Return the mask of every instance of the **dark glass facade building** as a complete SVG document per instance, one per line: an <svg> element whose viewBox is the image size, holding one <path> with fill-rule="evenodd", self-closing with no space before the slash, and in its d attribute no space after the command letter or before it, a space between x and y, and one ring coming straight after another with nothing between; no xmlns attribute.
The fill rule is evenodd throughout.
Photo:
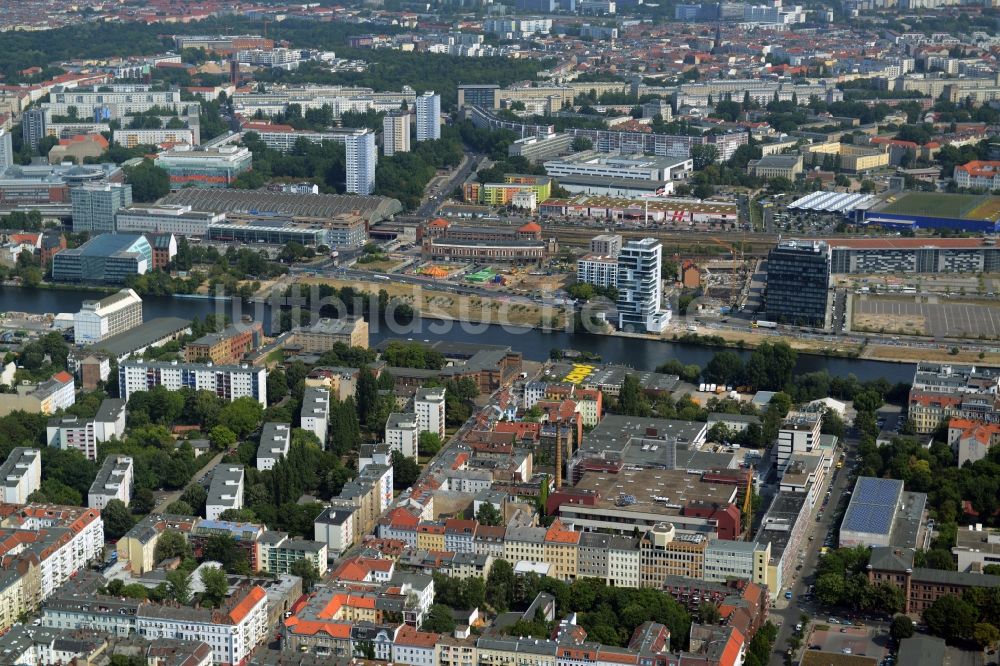
<svg viewBox="0 0 1000 666"><path fill-rule="evenodd" d="M785 241L778 244L768 255L765 307L767 319L780 322L818 326L825 326L830 279L830 253L827 243L820 241Z"/></svg>

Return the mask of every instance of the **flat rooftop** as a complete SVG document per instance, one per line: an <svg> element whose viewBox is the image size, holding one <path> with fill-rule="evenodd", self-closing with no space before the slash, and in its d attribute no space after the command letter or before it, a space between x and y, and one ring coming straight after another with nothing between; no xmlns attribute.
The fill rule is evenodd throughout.
<svg viewBox="0 0 1000 666"><path fill-rule="evenodd" d="M722 506L734 502L738 490L736 486L702 481L699 474L691 474L683 470L645 469L625 469L617 474L594 472L585 473L575 488L599 493L600 497L595 506L602 508L614 508L620 511L635 512L677 513L684 506L692 502L716 503Z"/></svg>
<svg viewBox="0 0 1000 666"><path fill-rule="evenodd" d="M256 215L285 215L324 218L332 218L358 211L370 222L381 220L401 211L401 205L397 200L377 196L281 193L281 192L186 188L170 194L156 203L163 205L185 205L197 210L226 213L238 213Z"/></svg>
<svg viewBox="0 0 1000 666"><path fill-rule="evenodd" d="M115 335L93 345L90 351L102 350L118 358L148 346L166 337L174 335L190 327L191 321L175 317L162 317L152 319L124 332Z"/></svg>
<svg viewBox="0 0 1000 666"><path fill-rule="evenodd" d="M648 205L648 210L655 212L661 211L666 212L681 210L695 213L736 215L737 209L736 203L706 201L702 202L691 200L667 198L631 199L597 195L579 195L567 201L568 205L607 208L630 208L645 209Z"/></svg>
<svg viewBox="0 0 1000 666"><path fill-rule="evenodd" d="M703 469L709 467L731 467L733 456L729 454L717 454L702 452L698 448L707 430L707 423L608 415L583 439L580 456L594 457L620 461L627 465L654 467L670 470Z"/></svg>

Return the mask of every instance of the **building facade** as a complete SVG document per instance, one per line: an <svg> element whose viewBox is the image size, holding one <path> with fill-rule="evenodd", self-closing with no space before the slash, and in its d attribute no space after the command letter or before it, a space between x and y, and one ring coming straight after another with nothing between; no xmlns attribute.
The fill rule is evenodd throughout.
<svg viewBox="0 0 1000 666"><path fill-rule="evenodd" d="M136 360L123 363L119 366L119 394L127 401L134 392L149 390L156 386L163 386L168 390L179 390L186 387L196 390L207 390L229 402L242 397L250 397L263 405L267 405L266 383L267 369L243 365L216 366L212 364L197 364L193 363L179 364L175 361L164 363Z"/></svg>
<svg viewBox="0 0 1000 666"><path fill-rule="evenodd" d="M626 242L618 257L617 287L618 293L619 329L658 333L665 329L670 319L670 311L662 308L661 276L662 254L662 246L657 240L650 238Z"/></svg>
<svg viewBox="0 0 1000 666"><path fill-rule="evenodd" d="M826 322L830 280L830 261L828 245L822 241L806 242L786 241L780 243L769 252L765 300L765 310L770 321L801 323L822 327Z"/></svg>
<svg viewBox="0 0 1000 666"><path fill-rule="evenodd" d="M141 325L143 321L142 299L131 289L124 289L119 292L98 301L90 300L82 302L81 310L74 314L74 343L78 345L87 345L96 343Z"/></svg>
<svg viewBox="0 0 1000 666"><path fill-rule="evenodd" d="M440 139L441 133L441 125L440 96L431 91L427 91L416 98L416 141L420 141Z"/></svg>
<svg viewBox="0 0 1000 666"><path fill-rule="evenodd" d="M99 184L86 184L80 187L71 188L70 192L72 204L72 223L74 232L88 232L92 234L112 233L116 231L115 217L118 210L132 205L132 185L116 183L101 183Z"/></svg>

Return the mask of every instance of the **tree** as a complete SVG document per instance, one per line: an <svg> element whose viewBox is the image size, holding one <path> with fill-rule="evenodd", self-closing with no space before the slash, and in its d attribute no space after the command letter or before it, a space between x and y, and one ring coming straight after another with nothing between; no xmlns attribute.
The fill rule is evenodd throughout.
<svg viewBox="0 0 1000 666"><path fill-rule="evenodd" d="M587 137L580 136L574 138L571 144L572 151L579 152L593 149L593 142Z"/></svg>
<svg viewBox="0 0 1000 666"><path fill-rule="evenodd" d="M976 608L959 597L947 595L938 599L923 612L923 619L932 634L947 640L967 640L973 638L976 623L978 616Z"/></svg>
<svg viewBox="0 0 1000 666"><path fill-rule="evenodd" d="M189 573L183 570L177 569L167 573L166 578L170 597L180 604L185 605L189 604L191 599L191 577Z"/></svg>
<svg viewBox="0 0 1000 666"><path fill-rule="evenodd" d="M902 615L898 615L893 618L890 627L890 634L893 639L897 641L913 636L914 632L913 622L908 616Z"/></svg>
<svg viewBox="0 0 1000 666"><path fill-rule="evenodd" d="M504 612L508 610L513 602L516 582L512 566L506 560L497 559L491 569L486 582L486 601L496 612Z"/></svg>
<svg viewBox="0 0 1000 666"><path fill-rule="evenodd" d="M191 516L195 515L195 512L191 506L182 500L178 500L168 504L165 508L165 513L173 515Z"/></svg>
<svg viewBox="0 0 1000 666"><path fill-rule="evenodd" d="M704 144L694 144L690 150L690 155L694 163L694 169L700 171L705 169L710 165L714 163L718 158L718 150L714 145Z"/></svg>
<svg viewBox="0 0 1000 666"><path fill-rule="evenodd" d="M229 429L240 437L244 437L257 428L261 421L263 414L263 408L259 402L251 397L241 397L224 406L219 412L219 423Z"/></svg>
<svg viewBox="0 0 1000 666"><path fill-rule="evenodd" d="M201 572L200 577L204 590L201 595L201 600L202 604L217 608L222 604L228 593L228 582L225 572L221 569L210 567L204 567Z"/></svg>
<svg viewBox="0 0 1000 666"><path fill-rule="evenodd" d="M203 560L218 562L226 572L235 573L249 573L249 565L246 554L230 535L213 535L206 540L203 550Z"/></svg>
<svg viewBox="0 0 1000 666"><path fill-rule="evenodd" d="M151 160L145 159L137 166L127 167L124 171L125 182L132 186L132 193L133 201L140 203L152 202L168 194L170 189L169 175L165 170L154 165Z"/></svg>
<svg viewBox="0 0 1000 666"><path fill-rule="evenodd" d="M302 558L292 563L289 569L290 574L302 578L303 584L303 590L307 592L311 590L314 584L321 579L320 573L312 562L306 558Z"/></svg>
<svg viewBox="0 0 1000 666"><path fill-rule="evenodd" d="M121 500L115 499L108 502L105 507L101 510L101 516L104 522L105 536L110 540L115 541L120 538L130 530L133 524L133 520L128 508Z"/></svg>
<svg viewBox="0 0 1000 666"><path fill-rule="evenodd" d="M630 373L625 375L619 394L616 410L620 414L628 416L648 417L651 413L651 407L638 379L635 375Z"/></svg>
<svg viewBox="0 0 1000 666"><path fill-rule="evenodd" d="M183 558L189 556L191 552L190 546L183 535L179 531L167 529L163 532L157 540L154 552L154 560L158 563L168 558L179 557Z"/></svg>
<svg viewBox="0 0 1000 666"><path fill-rule="evenodd" d="M131 510L137 514L146 514L151 512L155 507L155 499L152 492L149 488L139 488L134 493L130 503Z"/></svg>
<svg viewBox="0 0 1000 666"><path fill-rule="evenodd" d="M490 526L502 526L504 523L502 513L489 502L483 502L476 514L476 519L481 525Z"/></svg>
<svg viewBox="0 0 1000 666"><path fill-rule="evenodd" d="M723 351L715 354L706 366L702 374L706 382L721 384L740 384L743 380L745 370L743 360L733 351Z"/></svg>
<svg viewBox="0 0 1000 666"><path fill-rule="evenodd" d="M979 622L974 625L973 634L973 638L980 647L984 649L993 648L1000 640L1000 630L992 624L984 622Z"/></svg>
<svg viewBox="0 0 1000 666"><path fill-rule="evenodd" d="M236 433L232 431L229 427L222 425L218 425L209 430L209 440L214 450L223 451L230 449L238 443L239 439Z"/></svg>
<svg viewBox="0 0 1000 666"><path fill-rule="evenodd" d="M420 468L412 458L404 456L400 451L393 451L392 457L393 465L393 484L395 489L400 490L404 490L412 486L420 476Z"/></svg>
<svg viewBox="0 0 1000 666"><path fill-rule="evenodd" d="M267 379L267 394L269 406L275 404L283 400L288 394L288 390L287 377L283 371L276 369L268 374Z"/></svg>
<svg viewBox="0 0 1000 666"><path fill-rule="evenodd" d="M436 454L440 451L442 444L440 434L428 431L424 431L419 434L418 450L421 455L428 456L432 456Z"/></svg>
<svg viewBox="0 0 1000 666"><path fill-rule="evenodd" d="M705 624L717 624L720 619L720 614L717 606L709 601L703 601L698 608L697 614L698 622Z"/></svg>
<svg viewBox="0 0 1000 666"><path fill-rule="evenodd" d="M875 183L870 180L866 179L861 181L860 188L860 193L874 193L876 188Z"/></svg>
<svg viewBox="0 0 1000 666"><path fill-rule="evenodd" d="M207 492L204 487L197 483L191 483L184 491L180 499L191 507L193 511L192 515L200 515L204 510L207 499Z"/></svg>
<svg viewBox="0 0 1000 666"><path fill-rule="evenodd" d="M456 625L450 608L442 604L435 603L430 608L427 616L421 628L423 631L437 633L445 634L453 632Z"/></svg>

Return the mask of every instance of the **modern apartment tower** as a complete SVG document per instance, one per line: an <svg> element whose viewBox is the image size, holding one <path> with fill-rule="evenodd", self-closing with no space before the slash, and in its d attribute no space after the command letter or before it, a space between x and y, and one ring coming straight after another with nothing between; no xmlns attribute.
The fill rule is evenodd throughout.
<svg viewBox="0 0 1000 666"><path fill-rule="evenodd" d="M40 108L30 108L23 113L22 120L22 137L25 144L30 146L32 150L37 150L40 141L46 134L46 115L44 110Z"/></svg>
<svg viewBox="0 0 1000 666"><path fill-rule="evenodd" d="M387 156L410 151L410 114L406 111L399 110L390 112L385 115L383 122L383 154Z"/></svg>
<svg viewBox="0 0 1000 666"><path fill-rule="evenodd" d="M377 162L377 154L374 133L366 130L347 137L345 142L346 150L346 192L364 195L373 194L375 186L375 170Z"/></svg>
<svg viewBox="0 0 1000 666"><path fill-rule="evenodd" d="M11 134L7 130L0 128L0 173L2 173L12 166L14 162Z"/></svg>
<svg viewBox="0 0 1000 666"><path fill-rule="evenodd" d="M106 183L104 184L89 184L71 189L73 232L89 231L93 234L116 232L115 218L118 210L132 205L132 189L130 184Z"/></svg>
<svg viewBox="0 0 1000 666"><path fill-rule="evenodd" d="M440 95L436 95L433 91L427 91L416 98L417 141L440 139Z"/></svg>
<svg viewBox="0 0 1000 666"><path fill-rule="evenodd" d="M824 241L782 241L768 253L765 299L765 310L769 320L817 326L825 326L831 268L829 247Z"/></svg>
<svg viewBox="0 0 1000 666"><path fill-rule="evenodd" d="M619 328L625 330L634 330L642 332L661 333L670 321L671 312L661 308L661 274L662 246L654 237L626 242L618 255L618 273L617 280L618 294L617 305L619 316Z"/></svg>

